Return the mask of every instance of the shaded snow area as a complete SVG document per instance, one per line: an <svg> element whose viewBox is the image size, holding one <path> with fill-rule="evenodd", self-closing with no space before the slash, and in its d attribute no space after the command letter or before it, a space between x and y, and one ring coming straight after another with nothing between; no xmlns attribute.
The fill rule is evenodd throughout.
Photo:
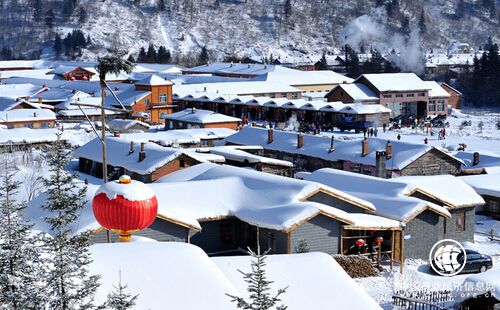
<svg viewBox="0 0 500 310"><path fill-rule="evenodd" d="M406 260L403 274L399 273L399 269L395 268L393 272L389 272L381 273L381 276L355 279L358 284L385 309L392 309L392 297L393 293L399 290L417 291L421 289L425 289L432 291L451 290L455 300L449 304L461 301L461 290L465 281L482 281L490 283L499 287L500 285L500 267L500 242L496 241L490 241L487 236L476 234L474 243L465 242L463 246L468 249L472 249L484 254L492 256L493 262L493 268L481 274L461 274L450 277L446 277L440 276L431 271L428 261L419 259L410 259ZM476 231L480 231L486 226L490 227L496 225L497 229L500 228L500 222L484 216L477 216Z"/></svg>
<svg viewBox="0 0 500 310"><path fill-rule="evenodd" d="M243 276L238 270L248 273L251 269L251 257L245 256L209 258L200 248L189 244L173 242L95 244L91 248L94 261L90 269L91 273L101 275L101 287L97 290L96 303L103 303L108 293L117 284L120 271L122 283L128 284L128 292L139 295L135 309L215 309L220 310L237 308L226 294L247 297L247 284L243 281ZM280 297L289 310L316 309L330 309L333 302L336 309L381 309L378 305L349 277L332 257L323 253L305 253L307 254L273 255L267 257L266 276L271 282L271 295L275 294L277 290L288 286L288 290Z"/></svg>

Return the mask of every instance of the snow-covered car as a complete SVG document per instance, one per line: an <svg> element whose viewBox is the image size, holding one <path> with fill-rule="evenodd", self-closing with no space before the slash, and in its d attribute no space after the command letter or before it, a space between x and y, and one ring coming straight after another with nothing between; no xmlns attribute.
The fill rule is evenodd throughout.
<svg viewBox="0 0 500 310"><path fill-rule="evenodd" d="M471 273L484 272L492 268L493 264L492 259L490 256L482 254L474 250L466 249L466 262L465 266L461 272L462 273ZM459 255L457 258L459 262L463 262L464 258L464 255Z"/></svg>

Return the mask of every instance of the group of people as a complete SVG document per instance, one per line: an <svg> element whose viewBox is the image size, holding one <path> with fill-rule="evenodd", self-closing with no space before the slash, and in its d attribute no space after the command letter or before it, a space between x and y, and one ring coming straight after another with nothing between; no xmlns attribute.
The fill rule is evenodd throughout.
<svg viewBox="0 0 500 310"><path fill-rule="evenodd" d="M374 128L372 127L368 129L366 128L363 129L364 137L366 138L368 134L368 137L377 137L378 133L378 128L376 127ZM385 130L384 131L385 133Z"/></svg>

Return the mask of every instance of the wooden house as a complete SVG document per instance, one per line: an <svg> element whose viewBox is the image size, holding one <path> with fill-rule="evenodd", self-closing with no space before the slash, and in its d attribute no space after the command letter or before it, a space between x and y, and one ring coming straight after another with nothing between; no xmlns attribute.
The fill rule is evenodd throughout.
<svg viewBox="0 0 500 310"><path fill-rule="evenodd" d="M460 109L461 107L462 93L448 84L443 82L444 83L440 83L440 85L450 96L448 99L448 104L454 109Z"/></svg>
<svg viewBox="0 0 500 310"><path fill-rule="evenodd" d="M379 104L379 97L370 89L366 85L359 83L351 83L349 84L340 84L335 87L328 92L325 96L328 102L335 102L339 101L343 103L352 103L375 104Z"/></svg>
<svg viewBox="0 0 500 310"><path fill-rule="evenodd" d="M76 80L89 81L97 74L96 70L93 68L86 68L79 66L74 67L72 66L66 66L62 65L57 67L53 70L46 74L52 74L57 75L66 80L72 81Z"/></svg>
<svg viewBox="0 0 500 310"><path fill-rule="evenodd" d="M265 156L289 161L293 163L295 171L312 171L326 167L381 177L394 177L412 175L434 175L447 174L456 175L460 173L463 163L458 159L440 150L428 145L396 141L389 141L377 138L371 138L363 140L339 140L334 137L315 135L304 135L289 131L269 130L261 128L247 126L225 140L228 144L239 145L255 145L263 147Z"/></svg>
<svg viewBox="0 0 500 310"><path fill-rule="evenodd" d="M164 176L175 171L198 164L203 161L203 153L198 156L193 152L189 153L180 149L163 147L156 144L143 142L137 143L117 137L109 137L107 140L107 155L108 171L110 175L110 179L115 179L124 174L128 174L134 179L147 183L151 183ZM79 171L102 179L102 156L101 141L97 138L75 150L74 154L79 160Z"/></svg>
<svg viewBox="0 0 500 310"><path fill-rule="evenodd" d="M482 196L485 201L485 205L483 207L483 213L487 215L495 218L500 220L500 188L499 181L500 174L479 174L481 175L464 176L459 178L472 187L476 192Z"/></svg>
<svg viewBox="0 0 500 310"><path fill-rule="evenodd" d="M49 128L54 127L56 119L55 113L49 110L45 109L26 109L20 108L7 111L0 111L0 125L5 125L8 129L15 128L32 128L30 129Z"/></svg>

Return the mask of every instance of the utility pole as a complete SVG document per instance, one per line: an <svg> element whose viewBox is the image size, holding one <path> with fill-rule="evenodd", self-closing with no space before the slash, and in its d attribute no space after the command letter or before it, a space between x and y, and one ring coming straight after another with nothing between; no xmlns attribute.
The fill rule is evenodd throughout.
<svg viewBox="0 0 500 310"><path fill-rule="evenodd" d="M347 36L345 36L345 47L344 45L345 53L345 66L346 76L348 73L348 57L347 46L348 48L347 40Z"/></svg>
<svg viewBox="0 0 500 310"><path fill-rule="evenodd" d="M106 135L105 112L105 102L106 92L105 81L101 81L101 131L102 153L102 164L103 184L108 183L107 170L106 147ZM107 242L109 243L111 242L111 238L109 229L107 229L106 234Z"/></svg>

